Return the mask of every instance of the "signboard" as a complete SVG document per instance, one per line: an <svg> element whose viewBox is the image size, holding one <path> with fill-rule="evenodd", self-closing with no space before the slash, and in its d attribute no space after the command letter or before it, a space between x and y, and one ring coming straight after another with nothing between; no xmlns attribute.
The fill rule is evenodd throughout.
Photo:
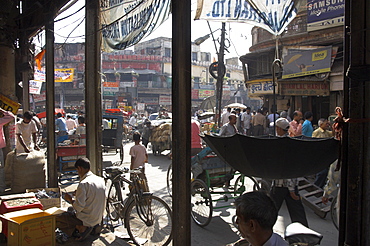
<svg viewBox="0 0 370 246"><path fill-rule="evenodd" d="M138 103L137 106L137 110L142 111L146 110L145 109L145 103Z"/></svg>
<svg viewBox="0 0 370 246"><path fill-rule="evenodd" d="M328 96L330 92L329 91L329 85L328 83L320 82L279 82L279 94L281 95L302 96Z"/></svg>
<svg viewBox="0 0 370 246"><path fill-rule="evenodd" d="M36 95L33 95L33 98L34 102L38 102L45 101L46 99L46 94L44 94L46 92L42 92L44 93L39 95L34 94Z"/></svg>
<svg viewBox="0 0 370 246"><path fill-rule="evenodd" d="M149 0L143 1L139 0L127 1L118 1L102 0L100 3L100 14L102 38L102 47L104 51L109 52L116 50L123 50L138 43L142 39L147 36L160 25L169 17L171 0Z"/></svg>
<svg viewBox="0 0 370 246"><path fill-rule="evenodd" d="M223 85L223 89L222 98L224 100L229 100L231 96L231 89L230 85Z"/></svg>
<svg viewBox="0 0 370 246"><path fill-rule="evenodd" d="M134 87L134 82L120 82L120 87Z"/></svg>
<svg viewBox="0 0 370 246"><path fill-rule="evenodd" d="M328 1L318 0L307 0L307 31L314 31L322 29L329 28L337 26L340 26L344 24L344 18L345 0L332 0Z"/></svg>
<svg viewBox="0 0 370 246"><path fill-rule="evenodd" d="M17 112L20 106L20 104L12 100L7 97L0 94L0 107L7 111L11 111L13 114L17 114Z"/></svg>
<svg viewBox="0 0 370 246"><path fill-rule="evenodd" d="M261 80L255 80L247 82L248 96L251 97L256 97L264 95L272 95L273 93L273 84L271 80L267 81L263 79L259 79Z"/></svg>
<svg viewBox="0 0 370 246"><path fill-rule="evenodd" d="M203 99L214 95L215 93L215 91L213 90L203 90L202 89L198 90L199 94L198 92L198 97L199 99Z"/></svg>
<svg viewBox="0 0 370 246"><path fill-rule="evenodd" d="M159 98L159 104L162 105L172 105L172 97L169 95L160 95Z"/></svg>
<svg viewBox="0 0 370 246"><path fill-rule="evenodd" d="M199 99L199 96L198 95L199 91L195 89L192 89L191 92L191 99Z"/></svg>
<svg viewBox="0 0 370 246"><path fill-rule="evenodd" d="M148 105L157 105L159 104L159 100L158 97L139 97L139 101L146 103Z"/></svg>
<svg viewBox="0 0 370 246"><path fill-rule="evenodd" d="M40 94L42 85L43 82L39 81L31 80L29 80L29 93L32 94Z"/></svg>
<svg viewBox="0 0 370 246"><path fill-rule="evenodd" d="M103 82L103 87L119 87L119 83L117 82Z"/></svg>
<svg viewBox="0 0 370 246"><path fill-rule="evenodd" d="M60 69L55 69L55 79L54 77L55 82L73 82L74 74L74 68L64 68ZM39 70L35 68L34 79L34 80L44 82L46 81L46 77L45 72L44 70Z"/></svg>
<svg viewBox="0 0 370 246"><path fill-rule="evenodd" d="M302 1L284 0L246 0L242 1L240 0L236 1L204 0L198 0L198 4L195 19L201 19L211 21L234 22L239 22L248 23L262 28L277 36L282 33L287 25L294 19L298 11L300 5Z"/></svg>
<svg viewBox="0 0 370 246"><path fill-rule="evenodd" d="M299 50L288 50L288 55L284 56L283 59L284 66L283 67L283 74L282 78L284 79L297 77L311 75L320 73L331 72L331 56L332 46L323 48L303 51Z"/></svg>

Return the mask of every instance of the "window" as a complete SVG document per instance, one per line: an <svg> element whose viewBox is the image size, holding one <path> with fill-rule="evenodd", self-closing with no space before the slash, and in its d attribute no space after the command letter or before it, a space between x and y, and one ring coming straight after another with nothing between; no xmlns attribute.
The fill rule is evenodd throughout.
<svg viewBox="0 0 370 246"><path fill-rule="evenodd" d="M163 56L167 57L171 57L171 49L169 48L165 48L165 55Z"/></svg>
<svg viewBox="0 0 370 246"><path fill-rule="evenodd" d="M192 61L197 61L198 60L197 55L197 53L196 52L192 52Z"/></svg>

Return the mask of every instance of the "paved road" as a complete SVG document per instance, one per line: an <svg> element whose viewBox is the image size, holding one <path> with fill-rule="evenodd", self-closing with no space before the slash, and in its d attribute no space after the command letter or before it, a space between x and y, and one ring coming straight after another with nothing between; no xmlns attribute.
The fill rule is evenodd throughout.
<svg viewBox="0 0 370 246"><path fill-rule="evenodd" d="M192 245L225 245L239 239L236 228L232 225L232 218L235 214L235 208L227 208L214 211L212 220L209 225L204 228L198 226L192 222ZM162 198L171 205L172 200L170 196L168 195L166 185L166 175L167 169L171 161L167 156L153 156L149 150L149 163L146 167L146 172L150 188L154 193L156 195ZM319 232L324 235L321 245L328 246L337 245L338 232L333 225L329 214L326 219L321 219L310 209L306 207L307 218L311 229ZM275 232L283 235L284 229L290 222L289 214L284 204L282 208L279 212L278 220L274 227ZM104 161L109 161L114 162L120 159L115 153L105 153L103 157ZM133 145L128 143L125 147L124 165L128 166L130 161L129 148ZM227 202L222 202L226 204L232 203L232 199Z"/></svg>

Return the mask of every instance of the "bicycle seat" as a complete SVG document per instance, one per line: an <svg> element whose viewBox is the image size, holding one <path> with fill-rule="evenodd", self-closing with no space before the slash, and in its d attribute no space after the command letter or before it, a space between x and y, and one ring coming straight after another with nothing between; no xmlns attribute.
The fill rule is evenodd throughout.
<svg viewBox="0 0 370 246"><path fill-rule="evenodd" d="M284 238L290 244L299 243L305 245L319 245L323 237L321 234L310 229L298 222L296 222L289 224L286 228Z"/></svg>
<svg viewBox="0 0 370 246"><path fill-rule="evenodd" d="M123 168L116 166L109 166L111 167L106 167L105 170L105 172L109 174L110 175L114 176L119 175L125 173L125 170Z"/></svg>

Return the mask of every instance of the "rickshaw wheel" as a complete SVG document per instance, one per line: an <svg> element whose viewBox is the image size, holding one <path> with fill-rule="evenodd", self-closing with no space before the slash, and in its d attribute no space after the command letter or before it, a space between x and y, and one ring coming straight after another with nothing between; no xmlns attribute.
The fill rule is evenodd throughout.
<svg viewBox="0 0 370 246"><path fill-rule="evenodd" d="M196 179L191 182L191 214L192 218L197 225L203 227L209 224L212 218L213 207L211 195L209 189L203 180Z"/></svg>
<svg viewBox="0 0 370 246"><path fill-rule="evenodd" d="M236 179L236 180L234 184L234 196L239 196L246 192L255 191L260 189L260 188L257 181L252 177L246 176L242 174Z"/></svg>
<svg viewBox="0 0 370 246"><path fill-rule="evenodd" d="M123 162L124 158L124 147L123 142L120 147L120 152L119 150L120 156L121 164Z"/></svg>
<svg viewBox="0 0 370 246"><path fill-rule="evenodd" d="M172 198L172 163L171 163L168 168L167 173L167 189L168 193Z"/></svg>

